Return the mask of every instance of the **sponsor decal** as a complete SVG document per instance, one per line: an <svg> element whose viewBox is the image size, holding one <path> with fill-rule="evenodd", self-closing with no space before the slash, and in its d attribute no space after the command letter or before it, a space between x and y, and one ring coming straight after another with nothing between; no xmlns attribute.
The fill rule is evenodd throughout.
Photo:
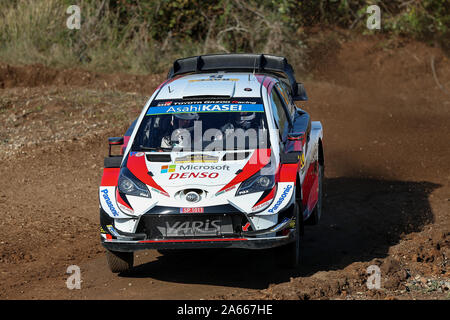
<svg viewBox="0 0 450 320"><path fill-rule="evenodd" d="M167 197L171 197L170 196L167 192L162 191L152 187L151 190L155 192L163 195Z"/></svg>
<svg viewBox="0 0 450 320"><path fill-rule="evenodd" d="M218 160L219 158L215 156L199 154L195 154L193 155L189 155L182 157L177 158L175 159L175 163L197 163L214 162L212 163L218 162Z"/></svg>
<svg viewBox="0 0 450 320"><path fill-rule="evenodd" d="M303 169L305 165L305 157L303 152L302 152L300 160L300 165L301 169Z"/></svg>
<svg viewBox="0 0 450 320"><path fill-rule="evenodd" d="M224 193L232 190L236 188L236 185L233 186L228 188L216 193L216 196L220 195Z"/></svg>
<svg viewBox="0 0 450 320"><path fill-rule="evenodd" d="M194 104L179 106L162 106L150 107L145 115L177 114L175 113L197 113L220 112L264 112L264 108L262 104L228 104L230 103L224 104L214 103L216 104Z"/></svg>
<svg viewBox="0 0 450 320"><path fill-rule="evenodd" d="M109 232L113 235L117 237L120 236L118 232L116 231L112 225L108 225L106 226Z"/></svg>
<svg viewBox="0 0 450 320"><path fill-rule="evenodd" d="M197 221L175 222L173 225L166 221L166 226L167 234L174 235L183 235L195 233L210 233L212 232L219 233L221 229L220 220L211 220L207 219L206 221Z"/></svg>
<svg viewBox="0 0 450 320"><path fill-rule="evenodd" d="M100 226L100 232L101 234L105 234L106 233L104 229Z"/></svg>
<svg viewBox="0 0 450 320"><path fill-rule="evenodd" d="M106 203L108 207L111 211L114 216L118 216L119 215L116 209L115 209L113 204L108 194L108 190L106 189L100 191L104 194L102 195L105 200Z"/></svg>
<svg viewBox="0 0 450 320"><path fill-rule="evenodd" d="M284 218L277 227L274 228L273 231L277 231L282 227L284 226L282 225L289 221L289 218Z"/></svg>
<svg viewBox="0 0 450 320"><path fill-rule="evenodd" d="M212 75L208 78L204 79L194 79L187 81L190 83L198 82L209 81L239 81L239 79L233 78L223 78L223 75Z"/></svg>
<svg viewBox="0 0 450 320"><path fill-rule="evenodd" d="M165 165L161 166L161 173L175 172L176 168L176 165Z"/></svg>
<svg viewBox="0 0 450 320"><path fill-rule="evenodd" d="M289 185L285 187L282 194L278 200L272 208L268 210L268 212L273 213L279 208L284 201L287 196L289 193L290 189L292 189L292 187L293 186Z"/></svg>
<svg viewBox="0 0 450 320"><path fill-rule="evenodd" d="M161 102L156 105L158 106L170 106L172 103L172 101L167 101L165 102Z"/></svg>
<svg viewBox="0 0 450 320"><path fill-rule="evenodd" d="M180 208L180 213L204 213L204 208L202 207L199 207L195 208Z"/></svg>
<svg viewBox="0 0 450 320"><path fill-rule="evenodd" d="M172 173L169 178L169 180L177 179L181 179L200 178L207 178L214 179L218 177L219 175L219 173L215 172L193 172L187 173L189 172L186 172L182 173Z"/></svg>
<svg viewBox="0 0 450 320"><path fill-rule="evenodd" d="M194 79L187 81L191 83L197 82L214 81L239 81L239 79L233 78L225 78L221 79Z"/></svg>
<svg viewBox="0 0 450 320"><path fill-rule="evenodd" d="M193 165L189 164L191 165L165 165L161 166L161 173L172 173L178 171L190 171L203 170L208 171L212 170L217 171L229 171L231 166L227 165Z"/></svg>
<svg viewBox="0 0 450 320"><path fill-rule="evenodd" d="M269 200L259 205L252 208L252 211L256 211L268 206L269 206L272 201L272 199Z"/></svg>
<svg viewBox="0 0 450 320"><path fill-rule="evenodd" d="M228 165L179 165L179 170L183 171L202 170L219 170L228 171L230 170L230 166Z"/></svg>
<svg viewBox="0 0 450 320"><path fill-rule="evenodd" d="M252 104L250 105L262 104L260 98L248 98L250 99L240 100L216 100L218 99L211 100L207 99L191 100L185 100L173 101L169 104L165 101L158 100L154 100L151 107L170 106L168 105L177 106L186 106L198 104Z"/></svg>
<svg viewBox="0 0 450 320"><path fill-rule="evenodd" d="M139 152L133 151L135 152L130 152L130 157L134 157L133 156L137 157L141 157L145 155L145 153L143 152Z"/></svg>
<svg viewBox="0 0 450 320"><path fill-rule="evenodd" d="M119 203L117 203L120 209L121 210L126 213L130 214L134 214L134 210L133 210L122 204L118 202Z"/></svg>

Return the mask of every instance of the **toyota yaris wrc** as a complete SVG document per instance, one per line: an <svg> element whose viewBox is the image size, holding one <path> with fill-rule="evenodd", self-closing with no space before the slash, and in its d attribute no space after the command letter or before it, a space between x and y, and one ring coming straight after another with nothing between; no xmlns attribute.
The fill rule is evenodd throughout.
<svg viewBox="0 0 450 320"><path fill-rule="evenodd" d="M292 68L284 57L250 54L223 54L193 57L176 60L168 75L168 79L157 88L124 136L109 138L109 156L105 158L103 175L99 189L101 237L111 272L124 272L133 266L134 250L156 249L163 253L177 252L181 249L210 248L237 248L258 249L278 247L291 266L297 266L301 256L301 242L304 224L317 224L321 216L322 206L322 183L324 168L322 125L317 121L311 121L308 113L296 106L294 102L308 100L302 84L296 82ZM120 155L112 155L112 147L119 145Z"/></svg>

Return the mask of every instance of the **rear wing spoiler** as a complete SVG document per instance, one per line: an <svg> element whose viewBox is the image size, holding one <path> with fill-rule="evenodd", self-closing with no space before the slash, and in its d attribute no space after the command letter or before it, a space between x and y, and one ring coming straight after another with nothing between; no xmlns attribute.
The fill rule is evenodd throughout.
<svg viewBox="0 0 450 320"><path fill-rule="evenodd" d="M303 84L297 82L294 75L294 70L285 57L262 54L211 54L178 59L174 63L168 74L168 80L178 75L190 73L198 73L222 71L269 73L284 77L289 83L292 89L293 99L296 101L304 101L308 100Z"/></svg>

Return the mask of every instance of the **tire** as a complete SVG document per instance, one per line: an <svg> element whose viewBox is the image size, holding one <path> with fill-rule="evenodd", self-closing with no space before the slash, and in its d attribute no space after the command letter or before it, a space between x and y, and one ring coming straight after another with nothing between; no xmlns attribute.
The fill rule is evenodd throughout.
<svg viewBox="0 0 450 320"><path fill-rule="evenodd" d="M318 197L318 201L311 215L306 222L307 225L316 225L320 222L321 214L322 216L323 204L323 183L324 169L323 165L319 165L319 173Z"/></svg>
<svg viewBox="0 0 450 320"><path fill-rule="evenodd" d="M106 252L106 256L109 268L110 268L111 272L115 273L119 273L128 271L129 270L133 267L134 259L134 253L132 252L120 252L108 250Z"/></svg>
<svg viewBox="0 0 450 320"><path fill-rule="evenodd" d="M295 221L296 219L295 226L294 236L295 240L294 241L282 247L284 252L284 256L286 263L287 268L297 268L301 265L302 261L303 249L303 238L304 228L302 212L301 207L298 203L295 203L294 207Z"/></svg>

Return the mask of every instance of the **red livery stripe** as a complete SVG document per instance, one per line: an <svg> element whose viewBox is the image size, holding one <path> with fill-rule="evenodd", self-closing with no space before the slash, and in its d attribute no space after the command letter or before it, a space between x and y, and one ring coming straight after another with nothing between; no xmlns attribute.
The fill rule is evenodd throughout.
<svg viewBox="0 0 450 320"><path fill-rule="evenodd" d="M257 149L239 174L235 176L236 177L220 190L217 192L220 192L233 186L241 182L246 180L262 169L265 166L269 163L270 159L271 149Z"/></svg>
<svg viewBox="0 0 450 320"><path fill-rule="evenodd" d="M154 181L148 173L148 169L145 162L145 156L135 157L137 156L129 156L127 162L127 167L133 174L137 178L144 183L168 195L168 193Z"/></svg>
<svg viewBox="0 0 450 320"><path fill-rule="evenodd" d="M246 241L249 239L243 238L213 238L211 239L181 239L161 240L143 240L138 242L141 243L155 243L174 242L202 242L221 241Z"/></svg>
<svg viewBox="0 0 450 320"><path fill-rule="evenodd" d="M281 166L281 168L279 178L279 182L292 182L296 183L297 174L299 165L298 164L285 164Z"/></svg>
<svg viewBox="0 0 450 320"><path fill-rule="evenodd" d="M125 201L120 195L118 188L116 188L116 199L118 203L119 204L120 204L132 211L134 211L130 204Z"/></svg>
<svg viewBox="0 0 450 320"><path fill-rule="evenodd" d="M253 206L253 208L254 208L260 205L261 204L265 203L265 202L270 200L271 198L272 200L275 195L276 187L277 186L274 186L270 193L260 201Z"/></svg>
<svg viewBox="0 0 450 320"><path fill-rule="evenodd" d="M100 186L101 185L102 187L111 186L117 186L118 178L120 170L120 168L104 168L103 170L103 174L101 182Z"/></svg>
<svg viewBox="0 0 450 320"><path fill-rule="evenodd" d="M317 201L318 194L317 190L318 176L318 162L316 161L311 163L306 174L302 185L303 197L302 201L304 206L308 208L314 207L315 203L314 201Z"/></svg>
<svg viewBox="0 0 450 320"><path fill-rule="evenodd" d="M308 204L307 204L309 212L312 212L313 208L314 208L318 201L318 176L314 181L313 186L312 184L311 190L309 195Z"/></svg>

